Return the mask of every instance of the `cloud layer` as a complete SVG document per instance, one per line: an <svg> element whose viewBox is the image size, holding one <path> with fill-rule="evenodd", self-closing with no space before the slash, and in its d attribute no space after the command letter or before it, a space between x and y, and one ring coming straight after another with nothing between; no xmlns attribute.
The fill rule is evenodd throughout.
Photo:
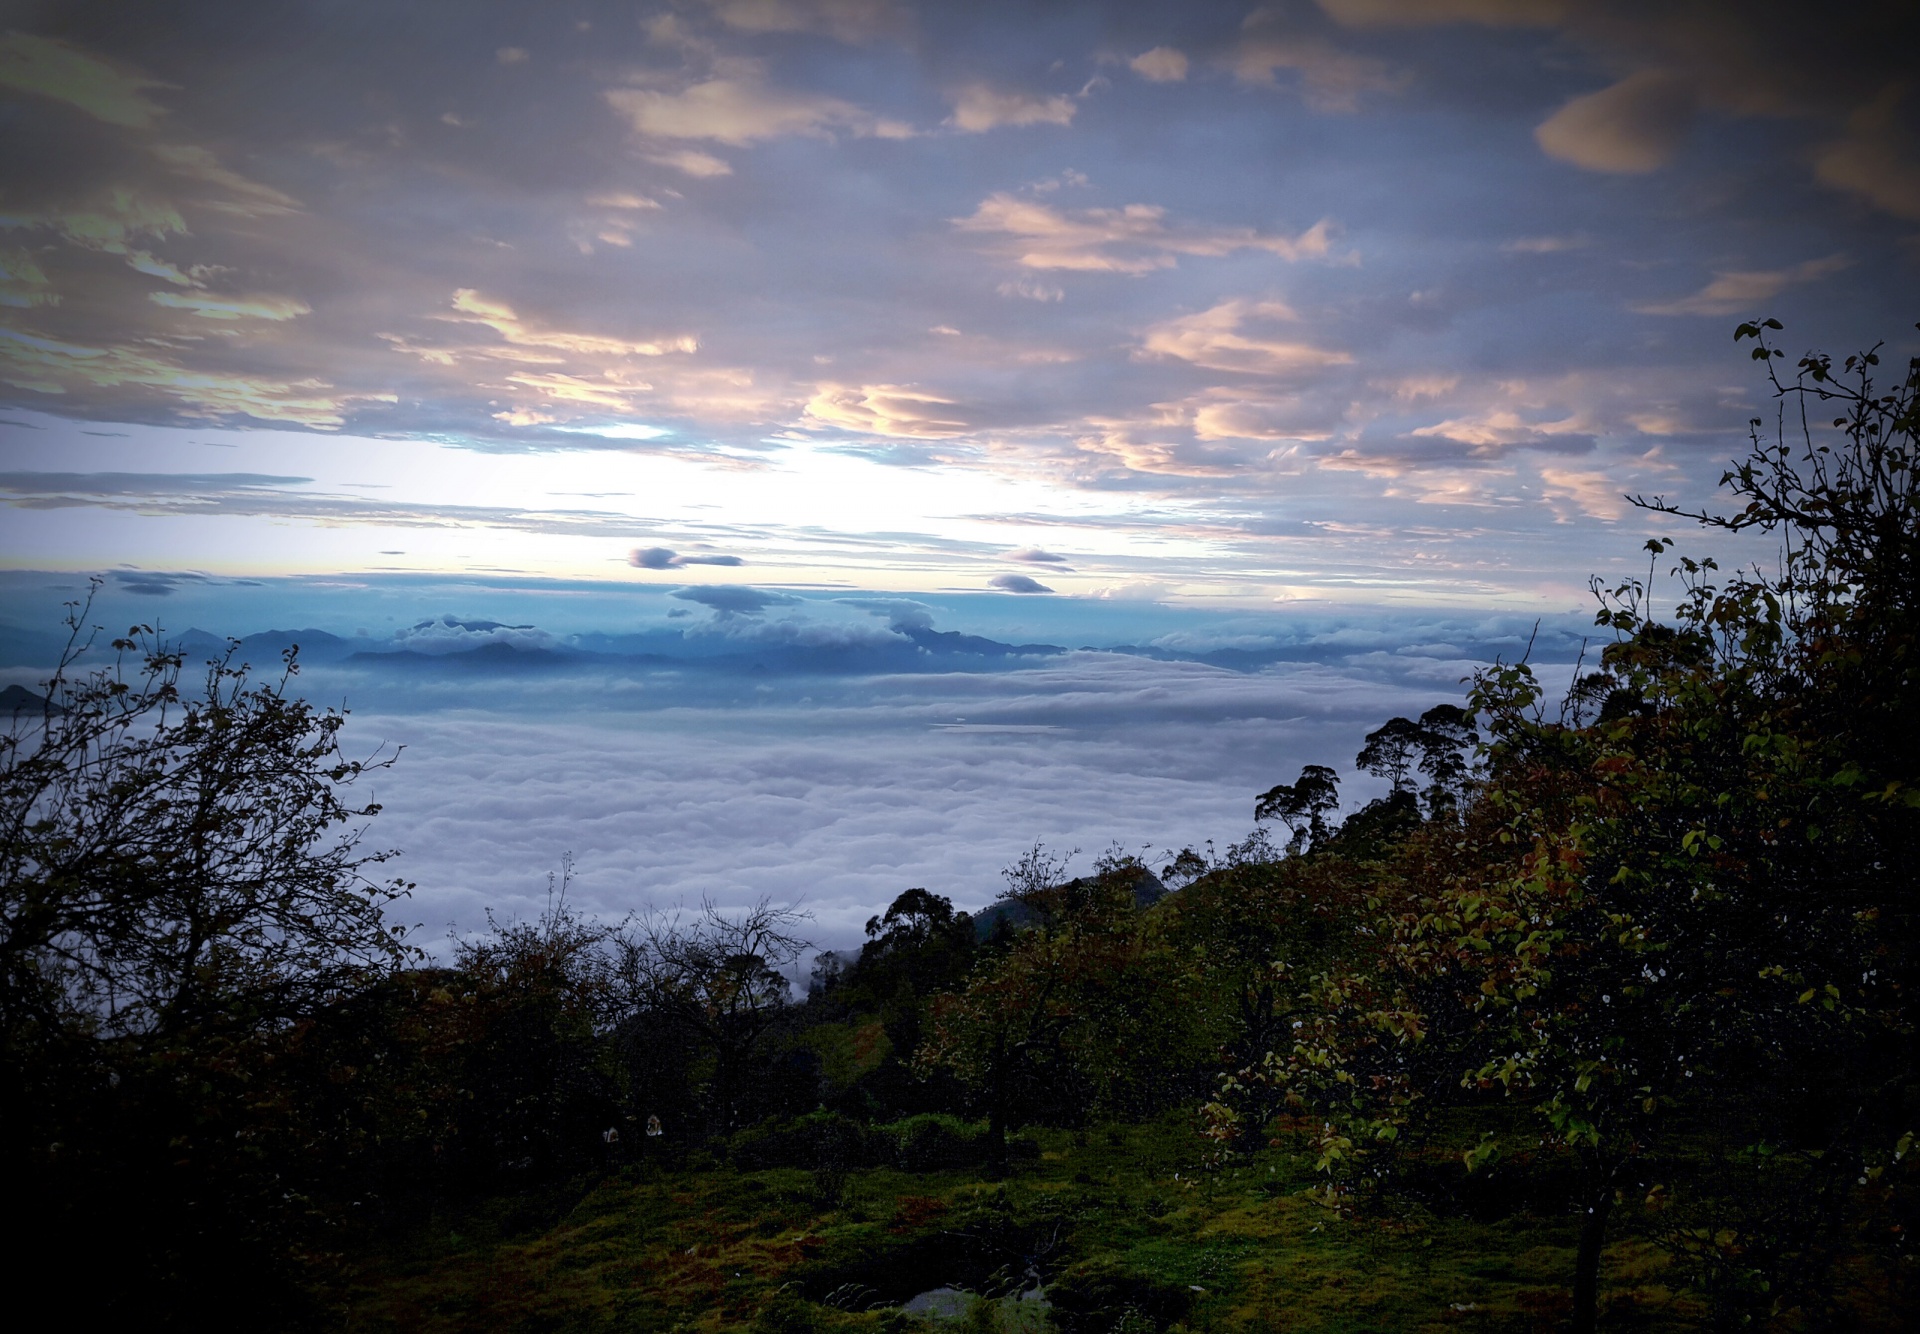
<svg viewBox="0 0 1920 1334"><path fill-rule="evenodd" d="M1844 352L1886 336L1898 358L1920 294L1910 233L1920 208L1915 99L1898 56L1917 37L1912 7L1872 0L1815 25L1788 4L1626 6L1594 0L1337 0L1285 6L953 6L898 0L704 0L633 7L592 0L562 16L479 0L451 28L424 11L385 24L373 50L351 4L301 26L212 0L191 30L146 14L51 8L0 42L9 157L0 216L0 389L12 563L239 569L470 569L697 584L741 562L765 585L985 589L1017 548L1075 553L1045 579L1060 595L1278 599L1370 589L1392 598L1561 599L1634 518L1620 496L1657 490L1704 500L1761 399L1724 326L1774 314L1796 345Z"/></svg>

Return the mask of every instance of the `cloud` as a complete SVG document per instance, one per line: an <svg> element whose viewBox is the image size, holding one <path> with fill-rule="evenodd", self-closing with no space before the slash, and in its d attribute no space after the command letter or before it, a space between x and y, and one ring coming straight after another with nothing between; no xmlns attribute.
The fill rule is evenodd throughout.
<svg viewBox="0 0 1920 1334"><path fill-rule="evenodd" d="M195 474L184 473L70 472L16 470L0 474L0 493L12 495L15 507L44 510L94 507L129 515L205 518L213 515L309 521L332 528L347 525L412 529L497 530L557 537L587 538L599 543L625 542L655 525L618 511L422 503L280 488L311 485L314 479L249 473Z"/></svg>
<svg viewBox="0 0 1920 1334"><path fill-rule="evenodd" d="M1353 27L1390 26L1427 26L1455 23L1472 23L1493 26L1550 26L1562 20L1569 8L1568 0L1317 0L1319 7L1338 22Z"/></svg>
<svg viewBox="0 0 1920 1334"><path fill-rule="evenodd" d="M1026 279L1004 281L996 286L996 292L1003 297L1018 298L1043 302L1058 302L1064 299L1064 291L1058 286Z"/></svg>
<svg viewBox="0 0 1920 1334"><path fill-rule="evenodd" d="M49 497L60 495L97 497L219 494L233 491L267 489L311 484L313 478L249 473L213 473L209 474L100 472L92 473L25 471L0 472L0 492L22 496Z"/></svg>
<svg viewBox="0 0 1920 1334"><path fill-rule="evenodd" d="M835 130L884 138L909 138L913 129L901 122L879 118L842 99L824 94L785 91L769 86L751 62L729 61L729 72L673 93L649 88L617 88L604 91L605 100L644 138L669 140L706 139L741 148L758 141L796 136L825 137Z"/></svg>
<svg viewBox="0 0 1920 1334"><path fill-rule="evenodd" d="M1153 82L1178 82L1186 79L1189 67L1188 57L1178 49L1166 46L1158 46L1136 56L1129 61L1129 67L1142 77Z"/></svg>
<svg viewBox="0 0 1920 1334"><path fill-rule="evenodd" d="M1099 419L1088 423L1075 441L1086 474L1081 481L1096 484L1125 484L1135 478L1230 478L1246 471L1248 461L1243 451L1195 440L1191 423L1173 405L1156 405L1139 420Z"/></svg>
<svg viewBox="0 0 1920 1334"><path fill-rule="evenodd" d="M699 351L699 339L689 334L637 340L568 328L522 315L516 306L470 288L455 291L450 312L428 316L434 325L486 331L475 336L425 338L390 332L377 335L396 351L459 373L449 378L469 392L480 390L492 395L493 420L512 426L562 428L571 421L580 431L615 438L651 438L668 433L661 428L603 425L607 416L627 420L677 414L761 417L772 404L769 395L755 389L752 373L729 367L686 365L677 358ZM478 379L462 366L475 362L496 365L498 379ZM642 372L641 360L654 364Z"/></svg>
<svg viewBox="0 0 1920 1334"><path fill-rule="evenodd" d="M1815 177L1828 186L1859 195L1881 209L1898 217L1920 220L1920 159L1915 155L1913 139L1897 115L1908 90L1904 84L1890 84L1879 96L1850 116L1844 136L1820 149L1815 158Z"/></svg>
<svg viewBox="0 0 1920 1334"><path fill-rule="evenodd" d="M626 191L610 191L589 196L586 201L590 206L628 211L656 211L662 208L657 200Z"/></svg>
<svg viewBox="0 0 1920 1334"><path fill-rule="evenodd" d="M1920 35L1920 15L1911 4L1888 0L1824 12L1815 24L1795 5L1697 3L1632 6L1609 0L1320 0L1320 8L1346 26L1365 28L1473 23L1491 27L1551 27L1561 48L1583 51L1601 67L1628 74L1616 87L1571 103L1542 127L1542 144L1553 155L1590 169L1620 172L1649 171L1670 160L1685 134L1695 103L1730 115L1809 118L1824 124L1847 117L1848 132L1811 157L1816 176L1824 183L1857 193L1895 216L1920 217L1920 165L1915 164L1913 125L1874 124L1910 81L1911 51Z"/></svg>
<svg viewBox="0 0 1920 1334"><path fill-rule="evenodd" d="M1068 564L1067 558L1038 548L1028 547L1006 552L1004 558L1025 563L1064 566Z"/></svg>
<svg viewBox="0 0 1920 1334"><path fill-rule="evenodd" d="M1374 58L1344 52L1322 38L1286 32L1274 10L1256 10L1245 20L1243 38L1228 60L1240 82L1265 86L1277 86L1276 72L1287 69L1298 76L1300 94L1310 108L1324 112L1355 112L1362 94L1398 92L1408 84L1408 77Z"/></svg>
<svg viewBox="0 0 1920 1334"><path fill-rule="evenodd" d="M1591 433L1533 429L1523 424L1459 422L1385 438L1367 438L1316 458L1319 469L1355 472L1400 483L1400 489L1389 493L1409 495L1421 503L1490 504L1487 478L1510 478L1515 474L1507 456L1524 449L1563 454L1589 454L1597 444Z"/></svg>
<svg viewBox="0 0 1920 1334"><path fill-rule="evenodd" d="M651 151L644 155L648 160L680 171L695 178L712 178L733 174L733 168L728 162L711 154L696 150Z"/></svg>
<svg viewBox="0 0 1920 1334"><path fill-rule="evenodd" d="M1304 441L1322 439L1329 433L1331 408L1328 404L1310 401L1291 393L1272 394L1250 391L1241 387L1213 387L1173 404L1156 405L1176 412L1187 420L1196 441ZM1278 461L1279 453L1266 455L1269 465Z"/></svg>
<svg viewBox="0 0 1920 1334"><path fill-rule="evenodd" d="M59 299L44 271L24 249L0 249L0 306L23 308L58 303Z"/></svg>
<svg viewBox="0 0 1920 1334"><path fill-rule="evenodd" d="M689 335L654 341L631 342L604 336L537 327L519 317L514 307L496 299L487 298L471 287L456 290L451 305L458 314L435 317L446 322L474 324L490 328L512 347L594 355L658 357L677 352L690 353L698 349L698 340Z"/></svg>
<svg viewBox="0 0 1920 1334"><path fill-rule="evenodd" d="M510 66L524 63L530 59L530 54L526 49L515 46L506 46L498 49L495 54L496 62L502 66Z"/></svg>
<svg viewBox="0 0 1920 1334"><path fill-rule="evenodd" d="M1376 383L1376 387L1387 390L1396 401L1408 403L1440 398L1451 393L1460 383L1459 375L1431 374L1416 374L1402 376Z"/></svg>
<svg viewBox="0 0 1920 1334"><path fill-rule="evenodd" d="M344 424L343 410L352 402L394 401L391 392L339 391L325 381L313 378L295 381L211 371L171 361L147 347L81 345L0 326L0 381L31 392L51 395L129 387L155 391L176 401L178 411L188 418L246 416L319 428L336 428Z"/></svg>
<svg viewBox="0 0 1920 1334"><path fill-rule="evenodd" d="M971 216L953 220L959 230L1008 238L999 248L1023 268L1119 273L1135 276L1175 266L1178 256L1220 257L1244 250L1262 250L1288 260L1328 255L1330 223L1323 220L1296 237L1265 235L1248 228L1173 227L1168 225L1164 207L1135 203L1116 209L1061 210L1002 191L986 198Z"/></svg>
<svg viewBox="0 0 1920 1334"><path fill-rule="evenodd" d="M1591 244L1591 239L1583 234L1561 236L1552 235L1517 238L1501 245L1503 252L1519 254L1551 254L1583 249Z"/></svg>
<svg viewBox="0 0 1920 1334"><path fill-rule="evenodd" d="M988 581L989 586L1000 591L1015 594L1045 594L1055 592L1052 588L1043 584L1025 575L1009 573L993 575Z"/></svg>
<svg viewBox="0 0 1920 1334"><path fill-rule="evenodd" d="M149 293L149 300L155 304L170 308L189 310L204 318L225 321L247 318L282 321L311 313L311 308L306 303L290 297L260 294L244 296L222 296L201 292L180 293L162 291Z"/></svg>
<svg viewBox="0 0 1920 1334"><path fill-rule="evenodd" d="M64 102L105 123L133 129L150 128L165 112L144 95L146 89L172 86L132 72L61 40L19 32L10 32L0 37L0 86Z"/></svg>
<svg viewBox="0 0 1920 1334"><path fill-rule="evenodd" d="M1262 375L1286 375L1353 363L1352 355L1294 340L1248 336L1240 330L1252 322L1291 322L1298 318L1282 302L1233 299L1196 314L1168 321L1147 329L1140 350L1146 355L1180 360L1204 368Z"/></svg>
<svg viewBox="0 0 1920 1334"><path fill-rule="evenodd" d="M706 0L711 12L725 25L737 31L759 34L809 32L823 33L850 44L859 44L903 31L906 19L890 0Z"/></svg>
<svg viewBox="0 0 1920 1334"><path fill-rule="evenodd" d="M999 871L1037 838L1064 848L1151 844L1154 862L1184 844L1238 842L1251 826L1253 795L1276 780L1275 758L1348 767L1361 734L1384 718L1459 699L1461 667L1381 652L1251 674L1115 654L1070 654L1032 670L985 675L857 678L838 691L814 678L794 687L779 682L750 708L721 706L651 677L641 691L583 676L555 685L458 683L459 708L369 709L365 679L337 669L324 677L351 685L356 708L346 734L349 745L405 744L401 762L382 778L374 841L402 849L401 869L419 885L409 906L420 921L484 930L485 908L531 920L544 906L544 872L570 850L576 855L570 902L612 920L648 901L662 907L708 895L731 909L766 895L790 902L802 885L823 947L858 943L863 923L908 885L925 885L969 909L987 905L1003 887ZM662 728L643 700L671 706L686 723ZM1062 729L1010 733L954 728L970 726Z"/></svg>
<svg viewBox="0 0 1920 1334"><path fill-rule="evenodd" d="M620 422L611 423L555 426L551 429L565 434L593 436L611 440L650 441L672 436L672 432L664 428L642 423Z"/></svg>
<svg viewBox="0 0 1920 1334"><path fill-rule="evenodd" d="M707 585L682 588L674 591L670 596L702 605L722 616L750 616L759 614L771 606L798 604L799 598L747 586L729 585Z"/></svg>
<svg viewBox="0 0 1920 1334"><path fill-rule="evenodd" d="M953 98L954 111L949 121L957 128L968 133L978 133L1005 126L1023 126L1039 124L1067 125L1071 123L1077 109L1076 101L1065 95L1040 96L1017 91L1000 91L983 84L970 84L958 91Z"/></svg>
<svg viewBox="0 0 1920 1334"><path fill-rule="evenodd" d="M298 212L301 207L298 201L278 190L247 178L223 165L213 153L202 147L186 144L160 144L151 149L154 156L180 177L219 187L223 195L197 201L202 207L239 217L256 218Z"/></svg>
<svg viewBox="0 0 1920 1334"><path fill-rule="evenodd" d="M485 620L464 620L448 615L422 621L394 632L391 642L398 648L412 652L437 655L465 652L501 643L522 650L557 648L560 642L552 635L532 625L511 625Z"/></svg>
<svg viewBox="0 0 1920 1334"><path fill-rule="evenodd" d="M1540 472L1543 493L1549 503L1564 502L1574 512L1585 517L1611 521L1618 520L1626 513L1628 506L1620 483L1598 471L1581 471L1552 467L1541 467ZM1562 522L1570 521L1570 516L1563 515Z"/></svg>
<svg viewBox="0 0 1920 1334"><path fill-rule="evenodd" d="M1652 172L1670 161L1684 140L1695 116L1696 94L1690 82L1665 70L1642 70L1605 89L1572 99L1536 128L1535 139L1549 156L1589 170L1625 174Z"/></svg>
<svg viewBox="0 0 1920 1334"><path fill-rule="evenodd" d="M1837 254L1778 270L1718 272L1711 282L1694 294L1670 301L1638 304L1631 308L1642 313L1673 316L1686 315L1721 316L1739 314L1759 314L1758 305L1773 298L1788 287L1818 280L1847 268L1852 261L1844 254Z"/></svg>
<svg viewBox="0 0 1920 1334"><path fill-rule="evenodd" d="M1468 447L1475 457L1497 457L1516 447L1547 448L1562 452L1585 452L1593 447L1594 439L1578 415L1555 421L1528 421L1513 410L1502 408L1414 429L1408 434L1416 439L1426 438L1451 442Z"/></svg>
<svg viewBox="0 0 1920 1334"><path fill-rule="evenodd" d="M133 595L145 597L169 597L182 586L190 587L210 583L208 576L198 573L142 570L137 568L118 568L109 572L118 588Z"/></svg>
<svg viewBox="0 0 1920 1334"><path fill-rule="evenodd" d="M861 598L841 598L836 601L887 619L890 628L896 631L932 629L934 623L933 608L924 603L907 599Z"/></svg>
<svg viewBox="0 0 1920 1334"><path fill-rule="evenodd" d="M143 238L151 242L186 233L187 224L173 204L122 187L106 191L89 203L0 215L0 227L11 229L45 228L55 232L65 241L83 249L127 257L132 267L152 266L159 263L134 245Z"/></svg>
<svg viewBox="0 0 1920 1334"><path fill-rule="evenodd" d="M963 435L971 429L969 423L952 411L955 401L908 386L882 384L858 386L822 384L806 405L805 416L817 422L866 434L915 439L939 439Z"/></svg>
<svg viewBox="0 0 1920 1334"><path fill-rule="evenodd" d="M736 567L745 563L741 557L730 555L681 554L664 547L636 548L630 555L628 564L637 568L657 570L672 569L698 565Z"/></svg>

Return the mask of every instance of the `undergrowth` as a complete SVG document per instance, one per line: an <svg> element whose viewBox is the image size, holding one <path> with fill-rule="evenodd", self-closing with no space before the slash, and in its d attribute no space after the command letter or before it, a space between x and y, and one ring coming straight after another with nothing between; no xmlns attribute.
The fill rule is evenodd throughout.
<svg viewBox="0 0 1920 1334"><path fill-rule="evenodd" d="M574 1184L570 1204L500 1202L444 1217L368 1248L350 1327L424 1331L888 1331L931 1329L1110 1331L1546 1331L1565 1320L1572 1226L1560 1210L1533 1211L1523 1194L1505 1211L1466 1191L1441 1167L1416 1182L1417 1207L1342 1215L1319 1202L1310 1160L1277 1148L1218 1164L1182 1117L1156 1123L1028 1132L1037 1152L996 1181L977 1168L908 1171L878 1153L838 1154L830 1171L763 1165L768 1135L748 1139L733 1162L640 1161ZM1697 1329L1701 1311L1666 1281L1668 1261L1630 1211L1606 1257L1603 1328L1626 1330ZM915 1294L946 1286L979 1295L968 1311L942 1323L907 1316L898 1308ZM1018 1297L1044 1283L1048 1307Z"/></svg>

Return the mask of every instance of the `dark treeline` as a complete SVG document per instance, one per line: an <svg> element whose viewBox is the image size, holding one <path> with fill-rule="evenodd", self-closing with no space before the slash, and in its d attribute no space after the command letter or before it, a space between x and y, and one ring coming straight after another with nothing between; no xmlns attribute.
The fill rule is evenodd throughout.
<svg viewBox="0 0 1920 1334"><path fill-rule="evenodd" d="M120 666L82 671L85 607L45 706L16 715L4 747L0 966L5 1176L21 1231L9 1256L35 1283L161 1326L324 1322L356 1251L444 1211L672 1165L804 1166L828 1197L849 1171L878 1163L1018 1172L1027 1128L1191 1113L1224 1164L1277 1147L1312 1158L1330 1209L1385 1216L1448 1201L1522 1198L1581 1220L1571 1320L1593 1329L1604 1243L1624 1219L1660 1245L1718 1326L1858 1324L1862 1292L1885 1310L1918 1303L1920 1085L1911 1010L1920 936L1914 869L1920 823L1920 502L1914 468L1920 362L1891 393L1873 387L1878 358L1808 358L1781 380L1767 326L1742 326L1778 390L1781 417L1727 477L1737 509L1693 518L1782 540L1779 569L1728 573L1649 541L1649 578L1597 590L1605 642L1557 700L1523 660L1481 672L1467 700L1382 724L1355 758L1388 792L1340 819L1339 774L1314 765L1256 798L1256 833L1226 852L1186 850L1159 869L1114 852L1080 875L1038 845L1007 872L1007 895L976 917L917 887L870 921L859 950L819 956L803 996L786 979L807 952L803 918L773 904L599 923L570 908L564 867L537 922L492 924L438 964L415 954L388 915L408 886L380 879L353 784L391 757L346 758L339 714L314 711L281 679L261 685L229 659L188 690L180 657L145 629L116 642ZM1682 594L1665 620L1651 612L1660 561L1673 559Z"/></svg>

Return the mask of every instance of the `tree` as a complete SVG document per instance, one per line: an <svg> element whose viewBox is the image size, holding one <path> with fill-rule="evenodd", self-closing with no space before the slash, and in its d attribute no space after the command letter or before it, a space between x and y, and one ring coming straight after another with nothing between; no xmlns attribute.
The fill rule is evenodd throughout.
<svg viewBox="0 0 1920 1334"><path fill-rule="evenodd" d="M1411 777L1417 753L1426 739L1423 728L1405 717L1395 717L1365 736L1363 747L1355 761L1356 767L1377 777L1389 779L1393 793L1410 793L1415 789Z"/></svg>
<svg viewBox="0 0 1920 1334"><path fill-rule="evenodd" d="M1323 843L1330 833L1325 817L1338 808L1338 775L1327 766L1307 765L1293 785L1276 785L1256 798L1255 822L1277 819L1288 826L1291 836L1288 846L1290 851L1297 853Z"/></svg>
<svg viewBox="0 0 1920 1334"><path fill-rule="evenodd" d="M708 900L689 922L676 916L652 918L623 941L621 967L637 1003L636 1023L666 1023L691 1043L705 1069L701 1097L709 1135L726 1134L744 1124L753 1091L749 1079L777 1023L786 1016L792 987L781 970L795 964L809 945L795 933L805 914L764 901L733 917Z"/></svg>
<svg viewBox="0 0 1920 1334"><path fill-rule="evenodd" d="M68 621L71 638L46 692L51 706L0 734L0 1021L11 1035L81 1024L100 1037L162 1038L211 1017L231 1017L235 994L244 994L261 1024L285 1021L365 974L409 957L384 910L411 888L399 880L376 884L366 873L392 854L361 851L361 823L380 808L350 802L352 785L393 759L351 760L339 748L344 712L319 712L287 692L297 672L297 650L288 650L279 681L255 684L233 652L209 664L198 695L182 691L182 658L144 625L113 641L115 665L87 673L79 669L92 637L83 634L84 606L75 606Z"/></svg>
<svg viewBox="0 0 1920 1334"><path fill-rule="evenodd" d="M1471 763L1467 757L1479 739L1472 715L1458 705L1443 703L1426 710L1418 721L1419 733L1415 741L1419 754L1417 769L1430 780L1425 795L1429 818L1436 818L1455 809L1464 798L1471 775Z"/></svg>
<svg viewBox="0 0 1920 1334"><path fill-rule="evenodd" d="M312 1238L310 1143L297 1102L270 1076L305 1023L339 997L414 957L385 911L410 887L368 874L388 855L360 848L365 823L379 808L351 800L354 784L392 759L349 760L340 748L344 712L319 712L290 693L298 662L290 649L278 679L256 683L232 650L209 664L197 691L184 687L182 657L144 625L113 641L110 665L86 669L94 643L85 603L69 606L69 638L38 711L15 714L0 738L0 1137L32 1231L28 1257L46 1279L92 1248L101 1217L112 1215L125 1242L112 1278L71 1276L71 1287L162 1320L218 1267L237 1265L243 1276L217 1288L231 1315L293 1299Z"/></svg>
<svg viewBox="0 0 1920 1334"><path fill-rule="evenodd" d="M573 861L567 856L557 877L550 875L548 905L536 921L501 924L489 913L489 931L458 942L451 975L460 1003L445 1019L461 1031L447 1063L466 1094L451 1126L454 1149L480 1179L497 1181L507 1172L529 1172L538 1177L578 1169L601 1158L605 1129L635 1131L625 1097L627 1081L612 1038L633 1016L634 998L620 968L618 928L580 917L567 902Z"/></svg>
<svg viewBox="0 0 1920 1334"><path fill-rule="evenodd" d="M1397 716L1367 735L1354 764L1362 770L1390 781L1391 793L1371 807L1372 822L1403 826L1419 812L1413 775L1416 771L1429 778L1424 800L1429 818L1453 811L1464 795L1472 767L1465 756L1478 739L1472 716L1458 705L1442 703L1425 711L1417 721Z"/></svg>
<svg viewBox="0 0 1920 1334"><path fill-rule="evenodd" d="M1428 1107L1493 1095L1537 1112L1546 1144L1578 1168L1580 1232L1573 1284L1575 1330L1593 1330L1607 1219L1629 1188L1650 1189L1646 1173L1688 1117L1713 1116L1751 1153L1800 1155L1808 1188L1830 1192L1826 1218L1846 1217L1844 1192L1874 1180L1895 1155L1915 1078L1912 1013L1916 906L1910 883L1920 806L1914 670L1920 507L1913 469L1920 361L1895 393L1874 391L1871 352L1844 364L1854 382L1839 386L1826 357L1808 356L1793 384L1772 380L1784 403L1842 402L1836 438L1816 439L1803 411L1798 441L1761 439L1725 479L1745 504L1735 516L1694 515L1711 526L1781 533L1782 574L1749 573L1717 586L1712 561L1679 560L1684 592L1671 625L1653 622L1640 581L1603 591L1598 621L1617 636L1558 719L1526 663L1500 665L1477 678L1473 709L1486 728L1485 775L1462 812L1465 835L1408 837L1380 869L1375 920L1351 954L1307 983L1292 1044L1275 1047L1250 1075L1308 1114L1330 1182L1360 1183L1385 1173ZM1817 1298L1817 1280L1783 1266L1748 1285L1776 1308ZM1811 1254L1747 1235L1728 1242L1750 1268L1764 1255ZM1742 326L1773 375L1765 324ZM1465 1153L1470 1170L1500 1150L1492 1137ZM1215 1125L1235 1131L1232 1079Z"/></svg>
<svg viewBox="0 0 1920 1334"><path fill-rule="evenodd" d="M1035 849L1006 871L1011 890L1036 906L1036 921L981 958L963 991L936 997L927 1038L915 1058L922 1071L948 1071L973 1090L987 1114L993 1162L1005 1166L1007 1132L1023 1118L1042 1115L1073 1123L1092 1113L1134 1113L1163 1095L1185 1066L1198 1066L1203 1013L1194 1000L1192 970L1171 946L1159 915L1136 908L1135 890L1146 867L1121 854L1102 858L1090 876L1059 883L1065 864Z"/></svg>

